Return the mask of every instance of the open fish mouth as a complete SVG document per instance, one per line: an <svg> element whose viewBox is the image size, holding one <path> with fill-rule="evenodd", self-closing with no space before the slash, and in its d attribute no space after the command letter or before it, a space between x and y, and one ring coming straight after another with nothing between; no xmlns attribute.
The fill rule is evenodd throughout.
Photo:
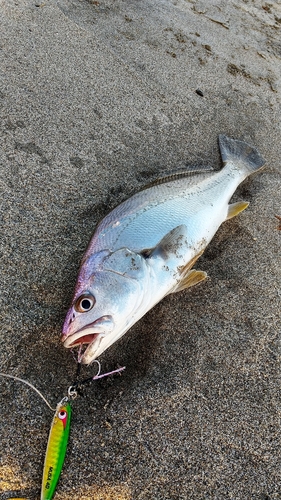
<svg viewBox="0 0 281 500"><path fill-rule="evenodd" d="M100 334L101 333L91 333L93 334L88 334L80 336L74 339L71 338L77 336L75 335L74 335L65 340L64 345L65 347L70 348L78 346L82 344L90 344L94 342Z"/></svg>
<svg viewBox="0 0 281 500"><path fill-rule="evenodd" d="M78 346L82 344L88 344L92 345L96 343L98 348L98 346L103 337L112 331L114 327L114 323L111 316L104 316L85 326L76 332L70 335L65 339L63 343L66 348L72 348Z"/></svg>
<svg viewBox="0 0 281 500"><path fill-rule="evenodd" d="M97 351L100 345L102 340L106 334L105 333L95 332L87 333L88 329L83 331L83 329L67 338L64 342L64 346L70 349L74 348L79 347L77 358L78 363L82 362L88 364L90 363L84 360L88 357L89 353ZM76 360L76 357L72 351L74 357Z"/></svg>

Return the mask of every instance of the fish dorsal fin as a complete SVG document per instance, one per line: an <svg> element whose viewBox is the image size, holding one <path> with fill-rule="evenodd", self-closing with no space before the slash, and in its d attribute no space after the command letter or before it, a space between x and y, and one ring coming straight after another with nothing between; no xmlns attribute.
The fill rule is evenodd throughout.
<svg viewBox="0 0 281 500"><path fill-rule="evenodd" d="M214 171L212 167L208 166L202 166L198 167L191 167L181 170L172 171L161 177L157 178L153 180L142 188L141 190L149 189L148 188L177 180L189 177L193 178L194 176L211 173Z"/></svg>
<svg viewBox="0 0 281 500"><path fill-rule="evenodd" d="M171 255L176 256L180 251L181 247L188 245L187 238L187 228L184 224L176 227L166 234L154 248L143 250L142 255L146 258L160 257L166 261Z"/></svg>
<svg viewBox="0 0 281 500"><path fill-rule="evenodd" d="M226 219L226 220L230 219L234 217L244 210L248 207L249 203L247 202L240 201L229 205L228 208L228 213Z"/></svg>
<svg viewBox="0 0 281 500"><path fill-rule="evenodd" d="M173 290L172 293L176 293L183 290L191 287L199 283L207 278L207 273L203 271L193 269L189 271Z"/></svg>

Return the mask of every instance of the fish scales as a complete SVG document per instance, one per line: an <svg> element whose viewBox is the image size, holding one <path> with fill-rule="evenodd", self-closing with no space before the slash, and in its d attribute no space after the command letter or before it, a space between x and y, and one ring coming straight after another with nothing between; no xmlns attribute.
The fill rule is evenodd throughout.
<svg viewBox="0 0 281 500"><path fill-rule="evenodd" d="M185 222L190 215L194 212L194 192L191 191L193 187L188 178L154 186L133 196L121 204L108 215L97 228L96 233L93 238L85 255L91 254L93 250L98 251L106 247L114 251L121 245L126 246L130 245L135 251L140 251L145 247L156 245L159 241L167 232L168 227L171 230L174 226ZM194 180L197 184L202 183L206 174L198 174Z"/></svg>

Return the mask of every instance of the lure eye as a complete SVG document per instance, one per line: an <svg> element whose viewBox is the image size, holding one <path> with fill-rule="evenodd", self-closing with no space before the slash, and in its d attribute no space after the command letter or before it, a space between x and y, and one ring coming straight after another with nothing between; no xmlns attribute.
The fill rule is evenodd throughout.
<svg viewBox="0 0 281 500"><path fill-rule="evenodd" d="M96 302L95 299L92 295L88 294L83 294L85 295L80 296L77 300L74 307L75 307L76 311L83 313L83 312L87 312L90 310L91 310L95 303Z"/></svg>
<svg viewBox="0 0 281 500"><path fill-rule="evenodd" d="M58 412L57 416L59 420L60 420L62 424L64 429L65 429L67 424L68 418L68 412L63 408Z"/></svg>

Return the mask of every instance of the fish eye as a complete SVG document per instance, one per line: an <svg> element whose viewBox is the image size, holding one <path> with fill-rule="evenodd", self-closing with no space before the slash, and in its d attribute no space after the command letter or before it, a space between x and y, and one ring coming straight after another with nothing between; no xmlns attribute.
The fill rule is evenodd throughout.
<svg viewBox="0 0 281 500"><path fill-rule="evenodd" d="M94 297L92 295L88 294L84 294L78 298L74 306L77 311L82 313L91 310L95 303L96 302Z"/></svg>
<svg viewBox="0 0 281 500"><path fill-rule="evenodd" d="M62 420L65 419L66 415L67 415L65 410L61 410L58 414L58 418Z"/></svg>

